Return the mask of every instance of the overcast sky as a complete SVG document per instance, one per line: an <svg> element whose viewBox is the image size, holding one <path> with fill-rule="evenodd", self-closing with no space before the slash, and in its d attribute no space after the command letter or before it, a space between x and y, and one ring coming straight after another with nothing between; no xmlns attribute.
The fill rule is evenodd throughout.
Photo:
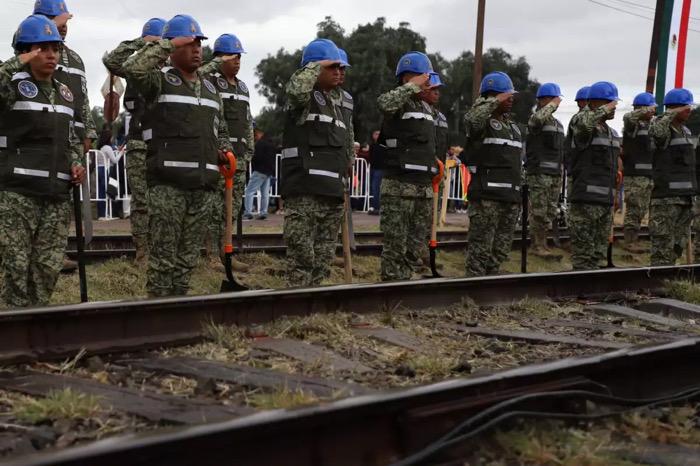
<svg viewBox="0 0 700 466"><path fill-rule="evenodd" d="M426 38L428 52L440 52L450 60L464 50L474 50L477 0L381 0L328 1L324 0L256 0L241 2L226 0L65 0L74 18L69 22L68 45L79 53L86 62L91 105L103 105L99 90L107 75L100 59L105 51L113 49L120 41L138 36L145 21L156 15L168 19L179 13L190 14L198 20L211 45L217 36L224 33L237 34L248 53L244 57L240 76L252 88L255 83L254 68L261 59L283 47L290 50L299 48L315 37L317 23L329 14L348 31L383 15L393 27L404 21ZM485 35L485 48L501 47L516 56L524 55L532 67L531 75L541 82L558 82L567 96L557 116L566 123L575 107L572 100L578 88L600 80L609 80L617 84L624 100L613 126L620 128L623 112L628 110L634 95L645 90L652 21L598 5L588 0L487 0ZM1 0L4 10L0 18L0 30L6 41L0 48L2 59L11 56L10 40L18 25L33 9L34 0ZM700 33L691 31L688 42L685 85L700 97ZM595 0L648 17L653 15L652 11L632 6L627 1L649 7L655 6L655 0ZM700 30L700 1L695 1L691 13L691 28ZM261 96L253 97L252 106L254 115L265 103Z"/></svg>

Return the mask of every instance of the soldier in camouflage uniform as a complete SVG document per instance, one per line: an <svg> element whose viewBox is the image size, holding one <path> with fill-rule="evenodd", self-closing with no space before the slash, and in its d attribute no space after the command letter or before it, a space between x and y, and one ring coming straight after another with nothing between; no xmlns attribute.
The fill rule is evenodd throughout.
<svg viewBox="0 0 700 466"><path fill-rule="evenodd" d="M60 58L62 39L56 26L44 16L34 15L22 22L18 31L16 46L17 57L12 58L0 65L0 189L0 247L3 251L2 272L3 289L0 298L4 307L48 306L59 275L71 218L71 187L83 183L86 174L83 164L82 143L74 131L75 97L70 89L55 78L55 70Z"/></svg>
<svg viewBox="0 0 700 466"><path fill-rule="evenodd" d="M136 247L136 258L133 264L141 268L147 268L148 238L149 234L148 219L148 192L146 178L146 156L147 146L142 137L141 118L146 110L141 98L128 81L124 99L124 106L130 115L126 146L126 166L131 197L130 223L133 241ZM122 68L124 62L148 42L159 40L166 22L163 18L153 18L144 25L141 37L131 40L123 41L118 47L103 58L103 62L107 69L114 75L125 78L125 74ZM165 63L158 63L159 70Z"/></svg>
<svg viewBox="0 0 700 466"><path fill-rule="evenodd" d="M664 99L665 113L650 126L649 133L655 145L653 157L653 185L649 218L649 228L651 239L651 266L673 266L685 249L693 212L692 206L693 196L697 194L696 163L693 142L690 131L685 125L690 115L692 105L694 105L692 93L684 88L669 90Z"/></svg>
<svg viewBox="0 0 700 466"><path fill-rule="evenodd" d="M563 255L551 253L547 243L547 230L557 215L561 188L564 141L565 135L562 123L553 116L561 102L561 91L558 85L551 83L546 83L539 87L536 96L538 100L539 108L530 118L528 123L525 166L528 184L530 188L531 210L530 222L532 231L532 254L539 257L561 260Z"/></svg>
<svg viewBox="0 0 700 466"><path fill-rule="evenodd" d="M225 151L230 151L231 147L221 97L213 84L198 72L202 56L201 41L205 39L197 22L187 15L177 15L166 24L161 40L146 43L143 48L125 62L123 68L128 81L140 95L147 110L142 117L143 138L147 145L147 173L150 229L152 240L148 263L147 286L149 297L159 297L188 294L190 277L198 264L205 233L205 226L210 216L215 193L221 177L218 165L226 162ZM173 66L158 70L157 65L169 56Z"/></svg>
<svg viewBox="0 0 700 466"><path fill-rule="evenodd" d="M624 221L625 249L634 253L649 252L639 242L638 235L642 221L648 212L652 187L652 156L653 152L649 132L649 127L657 106L653 95L649 93L641 93L635 97L633 102L634 110L624 115L623 140L623 150L622 157L624 164L624 198L626 206Z"/></svg>
<svg viewBox="0 0 700 466"><path fill-rule="evenodd" d="M333 91L339 84L341 59L339 50L331 40L317 39L307 45L302 56L301 68L295 72L285 87L288 99L286 124L284 129L280 189L285 204L284 237L287 248L286 262L287 266L286 280L288 286L316 286L329 276L336 246L339 228L344 212L345 185L351 162L347 147L348 131L340 102Z"/></svg>
<svg viewBox="0 0 700 466"><path fill-rule="evenodd" d="M241 54L245 53L238 38L232 34L224 34L216 40L214 50L215 59L200 69L200 73L209 77L210 81L214 83L222 97L231 142L237 162L237 169L233 181L233 214L236 221L241 208L245 189L248 167L254 151L253 121L250 109L250 95L247 85L237 76L240 69ZM215 197L211 218L208 227L208 248L209 264L216 270L224 272L222 248L225 232L226 219L225 198L225 181L222 177L219 188L219 195ZM231 264L235 271L248 272L249 266L234 257ZM267 212L261 212L259 219L264 220L267 216Z"/></svg>
<svg viewBox="0 0 700 466"><path fill-rule="evenodd" d="M413 272L412 263L418 262L430 228L432 216L432 179L438 172L438 160L436 156L434 113L429 104L429 90L437 85L430 82L433 67L428 57L421 52L411 52L399 59L396 74L400 86L378 97L378 106L383 114L382 135L387 151L387 166L380 193L382 204L380 226L385 238L381 259L381 277L383 281L411 279Z"/></svg>
<svg viewBox="0 0 700 466"><path fill-rule="evenodd" d="M588 107L584 108L572 121L572 142L573 146L569 167L572 182L570 199L571 205L568 215L572 246L572 262L574 270L593 270L599 268L599 262L607 250L613 218L613 207L617 201L616 186L620 145L606 121L614 119L616 106L619 99L616 86L608 82L598 82L591 86L588 95Z"/></svg>
<svg viewBox="0 0 700 466"><path fill-rule="evenodd" d="M466 163L472 175L469 187L469 199L468 212L470 223L465 275L469 277L498 274L502 263L506 260L511 249L513 233L517 220L521 199L522 169L522 142L520 130L507 116L512 107L515 91L511 80L505 73L496 72L486 75L482 80L479 97L465 116L467 132Z"/></svg>

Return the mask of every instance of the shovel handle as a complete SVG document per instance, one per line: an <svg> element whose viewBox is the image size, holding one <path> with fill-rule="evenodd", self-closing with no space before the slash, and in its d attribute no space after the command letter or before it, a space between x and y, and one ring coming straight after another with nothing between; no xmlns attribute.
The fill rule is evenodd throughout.
<svg viewBox="0 0 700 466"><path fill-rule="evenodd" d="M220 164L219 167L221 173L226 181L226 189L232 189L233 185L233 176L235 175L237 168L236 160L234 154L230 151L226 153L230 168L227 168L226 165Z"/></svg>
<svg viewBox="0 0 700 466"><path fill-rule="evenodd" d="M438 158L437 162L438 166L438 173L434 178L433 176L432 182L433 192L436 194L440 193L439 192L439 186L441 181L442 181L444 174L444 164Z"/></svg>
<svg viewBox="0 0 700 466"><path fill-rule="evenodd" d="M226 168L225 164L219 166L220 170L226 181L225 192L226 216L226 229L224 245L224 252L230 255L233 251L232 238L232 201L233 177L236 171L236 161L233 153L229 151L226 154L229 160L229 164L230 168Z"/></svg>

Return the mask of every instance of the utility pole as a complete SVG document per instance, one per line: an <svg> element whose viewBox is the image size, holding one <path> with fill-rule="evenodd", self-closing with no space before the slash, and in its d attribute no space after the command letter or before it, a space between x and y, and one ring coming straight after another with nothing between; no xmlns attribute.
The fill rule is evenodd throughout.
<svg viewBox="0 0 700 466"><path fill-rule="evenodd" d="M659 55L659 50L661 35L661 30L666 0L656 0L656 8L653 26L653 30L650 51L649 64L646 85L646 92L654 93L655 81Z"/></svg>
<svg viewBox="0 0 700 466"><path fill-rule="evenodd" d="M472 103L475 102L479 95L479 91L482 78L483 68L482 69L483 61L483 44L484 30L485 8L486 0L479 0L478 9L477 22L476 43L474 57L473 89L473 98Z"/></svg>

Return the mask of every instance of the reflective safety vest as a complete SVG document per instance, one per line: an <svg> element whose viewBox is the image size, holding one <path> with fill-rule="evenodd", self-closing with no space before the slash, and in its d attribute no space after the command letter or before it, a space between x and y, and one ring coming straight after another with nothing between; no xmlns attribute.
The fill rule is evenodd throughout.
<svg viewBox="0 0 700 466"><path fill-rule="evenodd" d="M620 144L609 127L604 123L599 125L593 130L590 138L586 144L580 147L574 142L569 167L569 171L572 181L570 201L574 202L609 205L614 205L614 197L617 180L618 164L618 158L620 154Z"/></svg>
<svg viewBox="0 0 700 466"><path fill-rule="evenodd" d="M624 167L624 176L637 176L652 177L652 156L653 154L652 141L649 135L649 123L645 121L640 121L632 134L623 133L623 149L622 156Z"/></svg>
<svg viewBox="0 0 700 466"><path fill-rule="evenodd" d="M547 124L543 126L539 132L535 133L531 133L528 128L526 140L526 158L525 167L528 175L541 174L560 176L563 160L565 133L563 125L559 120L553 118Z"/></svg>
<svg viewBox="0 0 700 466"><path fill-rule="evenodd" d="M243 160L249 158L247 142L249 124L252 124L249 117L250 98L249 91L245 83L241 80L237 79L238 85L231 84L226 77L219 73L213 73L210 80L214 82L220 94L224 108L225 116L228 127L230 141L234 150L234 154L239 162L237 165L237 172L245 172L247 168Z"/></svg>
<svg viewBox="0 0 700 466"><path fill-rule="evenodd" d="M683 126L681 131L672 131L672 135L667 148L663 149L658 148L654 151L652 164L653 168L652 177L653 181L652 198L661 198L683 196L692 196L697 194L696 163L694 147L690 131L687 127Z"/></svg>
<svg viewBox="0 0 700 466"><path fill-rule="evenodd" d="M351 94L339 87L339 89L342 99L341 107L346 125L353 125L354 103L353 98Z"/></svg>
<svg viewBox="0 0 700 466"><path fill-rule="evenodd" d="M506 119L502 120L491 118L485 127L483 136L475 140L468 137L466 147L468 168L472 175L468 190L469 194L469 200L491 200L514 203L521 202L522 136L516 124Z"/></svg>
<svg viewBox="0 0 700 466"><path fill-rule="evenodd" d="M80 56L74 51L62 44L63 49L61 55L59 63L54 73L54 79L67 85L71 91L74 97L73 107L75 111L74 121L75 131L78 137L82 142L86 137L86 129L85 122L82 121L82 111L87 90L87 83L86 79L85 66Z"/></svg>
<svg viewBox="0 0 700 466"><path fill-rule="evenodd" d="M176 68L165 67L161 71L161 91L156 105L145 113L142 118L143 140L148 144L147 157L147 182L149 187L166 184L189 190L200 189L216 190L220 177L218 162L218 137L220 102L219 94L211 82L200 76L201 91L199 99Z"/></svg>
<svg viewBox="0 0 700 466"><path fill-rule="evenodd" d="M133 87L127 83L126 89L124 95L124 106L126 110L130 115L128 133L128 138L131 139L142 140L142 133L141 120L145 111L144 105L140 95Z"/></svg>
<svg viewBox="0 0 700 466"><path fill-rule="evenodd" d="M283 138L283 146L281 166L281 183L280 190L283 198L300 194L311 194L336 198L340 201L344 199L344 180L348 171L348 157L347 150L348 132L340 106L336 106L329 96L317 87L313 91L307 107L308 114L303 124L298 124L299 113L288 111Z"/></svg>
<svg viewBox="0 0 700 466"><path fill-rule="evenodd" d="M436 134L433 110L427 103L411 99L389 118L385 118L382 125L382 133L386 141L387 153L387 160L385 178L397 180L411 184L422 186L431 186L432 179L438 172L436 157Z"/></svg>
<svg viewBox="0 0 700 466"><path fill-rule="evenodd" d="M444 163L446 159L447 152L450 146L449 131L449 126L446 117L438 110L434 108L434 113L436 133L436 156Z"/></svg>
<svg viewBox="0 0 700 466"><path fill-rule="evenodd" d="M68 87L54 79L52 83L55 93L53 104L28 71L29 67L25 66L23 71L16 72L12 78L11 85L17 100L6 107L0 115L0 190L15 192L31 197L53 198L60 200L70 200L72 158L71 154L70 127L73 123L75 96Z"/></svg>

